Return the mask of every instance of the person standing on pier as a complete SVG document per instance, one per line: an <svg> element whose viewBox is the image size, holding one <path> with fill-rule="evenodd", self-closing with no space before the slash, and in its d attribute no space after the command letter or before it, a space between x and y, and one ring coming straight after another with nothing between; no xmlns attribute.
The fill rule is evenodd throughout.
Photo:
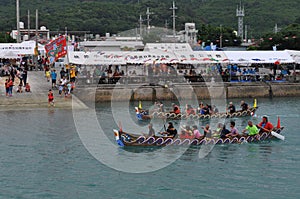
<svg viewBox="0 0 300 199"><path fill-rule="evenodd" d="M11 98L12 94L14 83L12 79L13 78L9 78L8 82L8 86L9 88L8 93Z"/></svg>
<svg viewBox="0 0 300 199"><path fill-rule="evenodd" d="M22 74L23 84L23 86L26 87L27 83L27 70L25 67Z"/></svg>
<svg viewBox="0 0 300 199"><path fill-rule="evenodd" d="M6 96L10 95L9 94L9 81L10 80L6 79L5 84Z"/></svg>
<svg viewBox="0 0 300 199"><path fill-rule="evenodd" d="M56 88L56 82L57 74L55 69L54 68L51 72L52 86L52 88Z"/></svg>
<svg viewBox="0 0 300 199"><path fill-rule="evenodd" d="M51 106L49 105L54 106L55 106L54 101L54 97L53 93L51 89L49 89L48 96L48 106Z"/></svg>

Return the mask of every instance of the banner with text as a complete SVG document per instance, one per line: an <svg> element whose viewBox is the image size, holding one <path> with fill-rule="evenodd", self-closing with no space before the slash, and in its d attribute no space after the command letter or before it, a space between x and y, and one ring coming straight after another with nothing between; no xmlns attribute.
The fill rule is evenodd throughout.
<svg viewBox="0 0 300 199"><path fill-rule="evenodd" d="M55 61L61 57L65 56L67 53L66 37L65 36L61 36L57 38L49 43L45 45L46 54L49 59L50 64L55 62Z"/></svg>

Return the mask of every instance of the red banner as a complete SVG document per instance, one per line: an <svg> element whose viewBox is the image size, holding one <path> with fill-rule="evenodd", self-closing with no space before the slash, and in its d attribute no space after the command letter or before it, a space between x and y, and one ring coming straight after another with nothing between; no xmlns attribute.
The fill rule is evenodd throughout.
<svg viewBox="0 0 300 199"><path fill-rule="evenodd" d="M67 54L66 37L64 36L59 36L58 38L45 45L46 54L49 59L50 63L54 63L57 59L66 55Z"/></svg>

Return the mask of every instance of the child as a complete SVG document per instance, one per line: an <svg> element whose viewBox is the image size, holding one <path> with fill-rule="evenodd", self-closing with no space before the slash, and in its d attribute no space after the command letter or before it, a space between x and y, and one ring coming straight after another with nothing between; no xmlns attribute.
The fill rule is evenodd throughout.
<svg viewBox="0 0 300 199"><path fill-rule="evenodd" d="M61 96L64 88L64 84L63 86L62 81L60 81L59 88L59 95Z"/></svg>
<svg viewBox="0 0 300 199"><path fill-rule="evenodd" d="M21 82L18 86L17 92L20 93L24 92L22 90L22 84Z"/></svg>
<svg viewBox="0 0 300 199"><path fill-rule="evenodd" d="M49 89L48 96L48 106L51 106L49 105L55 106L54 103L54 98L53 93L51 89Z"/></svg>
<svg viewBox="0 0 300 199"><path fill-rule="evenodd" d="M9 94L9 82L7 78L5 82L6 96L10 95Z"/></svg>
<svg viewBox="0 0 300 199"><path fill-rule="evenodd" d="M50 81L50 77L51 73L50 70L47 70L45 73L47 80L48 83Z"/></svg>
<svg viewBox="0 0 300 199"><path fill-rule="evenodd" d="M26 83L25 88L25 92L31 92L29 83Z"/></svg>

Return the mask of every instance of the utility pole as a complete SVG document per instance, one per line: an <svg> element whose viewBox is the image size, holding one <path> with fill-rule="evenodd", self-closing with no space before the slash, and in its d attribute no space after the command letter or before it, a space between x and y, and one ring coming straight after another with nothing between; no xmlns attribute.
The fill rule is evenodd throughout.
<svg viewBox="0 0 300 199"><path fill-rule="evenodd" d="M245 25L245 43L248 43L248 27L249 26Z"/></svg>
<svg viewBox="0 0 300 199"><path fill-rule="evenodd" d="M241 38L242 42L244 38L242 37L244 36L243 31L243 18L245 15L244 7L242 7L242 2L240 2L240 6L237 6L236 15L238 18L238 36Z"/></svg>
<svg viewBox="0 0 300 199"><path fill-rule="evenodd" d="M28 10L28 40L30 40L30 10Z"/></svg>
<svg viewBox="0 0 300 199"><path fill-rule="evenodd" d="M142 15L140 15L139 22L140 34L140 38L142 38L142 21L143 23Z"/></svg>
<svg viewBox="0 0 300 199"><path fill-rule="evenodd" d="M21 42L20 31L20 20L19 5L19 0L16 0L16 11L17 25L17 38L16 36L17 43L20 43Z"/></svg>
<svg viewBox="0 0 300 199"><path fill-rule="evenodd" d="M222 48L222 25L220 25L220 48Z"/></svg>
<svg viewBox="0 0 300 199"><path fill-rule="evenodd" d="M148 28L147 32L149 35L150 25L150 15L154 14L152 11L151 13L149 7L147 7L147 13L146 11L147 19L147 30Z"/></svg>
<svg viewBox="0 0 300 199"><path fill-rule="evenodd" d="M173 0L173 4L171 8L169 9L173 10L173 16L172 14L173 22L173 33L174 41L175 43L176 31L176 15L175 11L178 9L175 5L175 3Z"/></svg>

